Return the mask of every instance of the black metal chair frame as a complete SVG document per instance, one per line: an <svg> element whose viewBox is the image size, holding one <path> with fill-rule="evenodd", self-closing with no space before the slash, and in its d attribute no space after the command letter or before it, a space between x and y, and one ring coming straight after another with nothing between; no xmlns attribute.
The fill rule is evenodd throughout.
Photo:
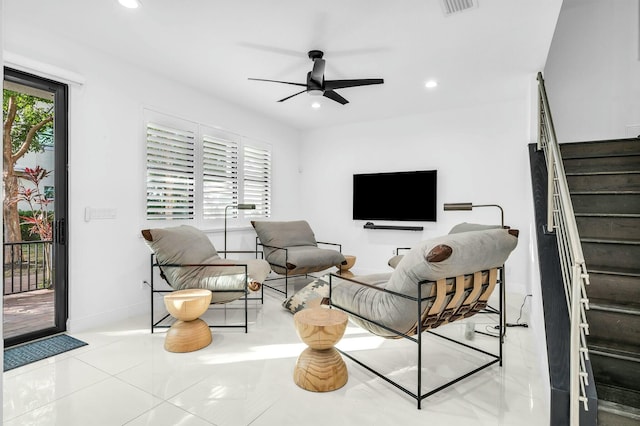
<svg viewBox="0 0 640 426"><path fill-rule="evenodd" d="M249 292L248 287L248 265L228 264L161 264L157 262L155 254L150 254L150 270L151 274L150 281L151 292L150 297L151 319L151 332L153 335L155 328L170 328L170 325L160 325L163 321L170 317L170 313L165 314L160 320L154 322L154 295L158 294L173 293L176 289L156 289L154 282L154 268L158 268L160 275L169 286L171 286L162 269L164 267L196 267L205 266L228 267L244 267L245 282L243 290L215 290L215 292L226 292L233 293L244 292L244 296L236 300L244 300L244 324L237 325L217 324L208 324L210 328L244 328L246 334L248 331L248 300L260 300L262 304L264 301L264 285L261 286L261 292L260 297L248 297ZM218 251L218 253L255 253L257 257L258 252L248 251ZM218 303L213 303L210 305L215 305Z"/></svg>
<svg viewBox="0 0 640 426"><path fill-rule="evenodd" d="M278 275L284 275L284 277L267 278L263 286L280 293L284 295L285 299L288 297L288 278L291 277L301 277L300 276L317 278L317 277L308 273L291 275L286 265L288 262L288 248L262 244L256 235L256 253L258 253L258 246L285 251L285 265L280 265L275 263L269 262L270 265L279 267L284 269L287 273L281 274L273 270L271 271ZM285 280L284 291L276 287L265 284L268 281L282 280L283 279ZM338 251L342 254L342 245L337 243L325 242L317 241L317 244L330 245L339 247ZM331 267L330 265L327 269Z"/></svg>
<svg viewBox="0 0 640 426"><path fill-rule="evenodd" d="M422 285L428 281L420 282L418 286L418 297L409 296L405 294L395 292L335 274L331 273L329 281L329 302L331 307L337 308L353 316L382 328L392 333L398 337L406 339L417 344L418 351L417 358L417 388L415 392L386 376L347 352L336 348L342 354L354 362L407 394L417 401L417 408L420 409L422 400L468 377L497 363L501 368L504 358L503 350L504 336L503 332L504 324L504 313L503 306L505 294L504 266L498 268L498 277L496 285L500 285L499 300L499 308L496 312L482 311L476 313L497 313L500 317L498 328L498 355L428 330L426 332L433 335L483 354L489 356L491 360L470 371L463 374L442 385L423 393L422 388L422 332L425 331L422 322L422 313L421 309L422 302L433 300L437 296L421 297ZM409 335L379 323L372 319L364 317L342 306L333 303L331 297L334 277L400 297L416 302L417 328L415 336Z"/></svg>

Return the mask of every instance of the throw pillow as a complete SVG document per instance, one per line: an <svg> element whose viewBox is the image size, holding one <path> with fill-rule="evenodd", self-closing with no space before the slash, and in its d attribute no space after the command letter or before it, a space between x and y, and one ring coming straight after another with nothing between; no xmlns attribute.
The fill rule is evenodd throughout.
<svg viewBox="0 0 640 426"><path fill-rule="evenodd" d="M316 279L307 285L299 291L284 301L282 306L294 314L299 311L306 308L320 305L323 298L329 298L329 283L321 279Z"/></svg>

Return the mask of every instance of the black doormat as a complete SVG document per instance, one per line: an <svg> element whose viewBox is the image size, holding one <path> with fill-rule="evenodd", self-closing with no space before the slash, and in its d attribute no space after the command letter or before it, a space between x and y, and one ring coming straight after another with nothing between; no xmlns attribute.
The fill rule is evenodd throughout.
<svg viewBox="0 0 640 426"><path fill-rule="evenodd" d="M4 370L5 372L21 366L81 347L88 344L65 334L61 334L15 347L5 349L4 354Z"/></svg>

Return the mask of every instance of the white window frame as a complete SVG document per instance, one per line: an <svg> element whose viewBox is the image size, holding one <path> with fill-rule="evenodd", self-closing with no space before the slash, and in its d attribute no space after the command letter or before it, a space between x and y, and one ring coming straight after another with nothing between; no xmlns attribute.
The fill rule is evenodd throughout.
<svg viewBox="0 0 640 426"><path fill-rule="evenodd" d="M151 223L189 224L201 228L220 227L224 219L226 206L240 203L249 204L256 204L256 210L247 210L227 209L227 218L232 224L234 220L250 218L267 218L271 216L271 187L272 145L219 128L205 125L145 108L144 115L145 177L148 177L148 162L147 151L148 147L147 130L150 123L194 134L193 144L194 152L193 160L194 192L191 198L193 205L193 216L188 218L174 217L148 217L148 195L149 187L145 178L145 219ZM252 200L245 200L244 194L245 190L245 177L245 163L250 160L245 158L245 150L262 152L264 156L264 174L265 190L261 198L254 194ZM214 188L217 184L225 195L216 203L213 193L205 194L208 185ZM214 201L209 207L210 214L205 218L207 198ZM220 177L226 174L232 179L227 182L221 181ZM229 154L229 158L223 158L225 154ZM211 179L206 179L205 174Z"/></svg>

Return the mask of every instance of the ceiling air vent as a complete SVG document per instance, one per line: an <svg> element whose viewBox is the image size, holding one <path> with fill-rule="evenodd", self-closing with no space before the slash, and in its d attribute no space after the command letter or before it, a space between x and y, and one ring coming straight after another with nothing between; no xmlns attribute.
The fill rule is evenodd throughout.
<svg viewBox="0 0 640 426"><path fill-rule="evenodd" d="M445 16L449 16L456 13L463 12L463 11L477 7L477 0L441 0Z"/></svg>

